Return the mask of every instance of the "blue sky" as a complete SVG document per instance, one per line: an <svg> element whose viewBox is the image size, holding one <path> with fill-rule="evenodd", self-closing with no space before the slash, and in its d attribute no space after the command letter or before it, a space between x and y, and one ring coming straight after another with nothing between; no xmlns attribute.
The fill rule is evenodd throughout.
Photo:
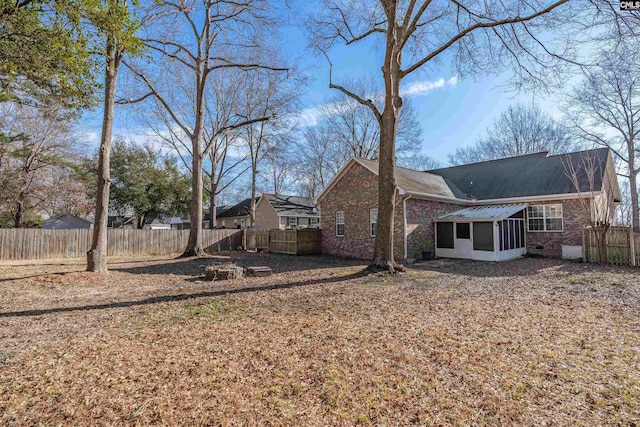
<svg viewBox="0 0 640 427"><path fill-rule="evenodd" d="M416 72L403 81L404 96L410 99L417 112L423 131L422 152L446 164L448 153L454 152L457 147L473 144L486 130L489 124L513 102L535 102L552 115L560 115L552 99L524 93L517 94L502 86L510 74L505 70L501 75L470 79L460 79L452 68L446 64ZM314 109L337 92L328 88L329 67L325 58L308 49L306 36L302 28L294 24L281 29L282 44L281 49L284 58L297 59L305 73L309 76L309 84L301 102L304 111L302 124L312 125ZM381 78L380 66L382 58L382 48L375 49L368 43L361 46L336 48L330 53L334 68L334 81L339 83L342 78L372 75L379 82ZM117 106L114 134L133 137L141 142L147 132L137 123L136 114L131 106ZM95 145L99 137L101 117L101 110L85 114L82 125L87 140ZM128 83L127 79L120 79L121 89L126 90L123 86Z"/></svg>

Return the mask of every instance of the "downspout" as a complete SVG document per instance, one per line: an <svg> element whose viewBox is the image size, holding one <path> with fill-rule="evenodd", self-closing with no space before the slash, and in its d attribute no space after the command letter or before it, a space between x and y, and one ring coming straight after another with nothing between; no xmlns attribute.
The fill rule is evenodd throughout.
<svg viewBox="0 0 640 427"><path fill-rule="evenodd" d="M408 256L408 243L407 222L407 206L406 201L412 197L410 195L404 198L403 199L403 212L404 228L403 232L404 242L404 259L406 260Z"/></svg>

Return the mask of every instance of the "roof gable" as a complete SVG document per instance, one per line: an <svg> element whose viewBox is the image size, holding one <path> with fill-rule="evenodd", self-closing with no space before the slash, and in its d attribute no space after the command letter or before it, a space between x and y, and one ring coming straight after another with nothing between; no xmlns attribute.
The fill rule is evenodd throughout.
<svg viewBox="0 0 640 427"><path fill-rule="evenodd" d="M436 198L455 200L458 198L464 198L464 194L455 185L439 175L428 172L423 172L399 167L395 167L395 177L398 190L402 193L408 193L419 194ZM357 164L361 165L375 175L378 176L378 161L353 157L342 169L320 195L317 200L320 200L331 190L350 168Z"/></svg>

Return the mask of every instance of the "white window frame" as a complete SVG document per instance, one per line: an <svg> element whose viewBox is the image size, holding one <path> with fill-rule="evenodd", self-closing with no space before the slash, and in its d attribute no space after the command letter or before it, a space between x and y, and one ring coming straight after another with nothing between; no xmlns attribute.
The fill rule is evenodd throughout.
<svg viewBox="0 0 640 427"><path fill-rule="evenodd" d="M294 226L294 227L298 227L299 223L299 218L297 217L288 216L287 219L286 224L287 228ZM294 224L293 222L292 224L292 220L295 220Z"/></svg>
<svg viewBox="0 0 640 427"><path fill-rule="evenodd" d="M564 231L563 205L560 203L556 204L550 204L530 205L527 210L527 232L538 233L560 232ZM560 223L561 225L560 229L547 229L547 219L560 219ZM530 226L530 221L533 219L542 220L543 226L543 230L532 230ZM559 216L552 216L547 214L547 208L553 207L552 206L559 210ZM531 217L531 208L535 208L542 211L542 216Z"/></svg>
<svg viewBox="0 0 640 427"><path fill-rule="evenodd" d="M336 225L335 229L336 237L344 237L345 235L345 215L344 211L337 211L336 214ZM339 230L339 225L342 225L342 232L340 235Z"/></svg>
<svg viewBox="0 0 640 427"><path fill-rule="evenodd" d="M370 215L369 222L370 226L369 229L370 233L370 237L374 237L376 236L376 232L374 231L374 225L376 225L376 230L377 232L377 222L378 210L377 208L373 208L371 209L370 210Z"/></svg>
<svg viewBox="0 0 640 427"><path fill-rule="evenodd" d="M319 225L319 218L315 217L309 217L309 224L310 226L314 226Z"/></svg>

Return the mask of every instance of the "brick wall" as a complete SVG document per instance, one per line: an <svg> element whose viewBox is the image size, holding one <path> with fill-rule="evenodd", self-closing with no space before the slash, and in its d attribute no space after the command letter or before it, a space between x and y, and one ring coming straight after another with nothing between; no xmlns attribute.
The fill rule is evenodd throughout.
<svg viewBox="0 0 640 427"><path fill-rule="evenodd" d="M562 245L571 245L582 246L582 228L585 223L585 213L578 199L570 199L568 200L560 200L540 202L531 202L530 205L539 204L562 204L563 210L563 232L527 232L527 253L558 258L562 257ZM539 249L540 245L543 249Z"/></svg>
<svg viewBox="0 0 640 427"><path fill-rule="evenodd" d="M365 259L373 259L373 247L375 238L370 237L370 228L369 217L370 209L377 207L378 193L377 176L360 164L355 163L320 202L323 253L346 257ZM402 200L396 195L396 206L394 232L394 257L398 260L402 260L404 256L404 237L403 230L404 226ZM345 232L343 237L336 236L335 221L337 211L345 211Z"/></svg>
<svg viewBox="0 0 640 427"><path fill-rule="evenodd" d="M433 220L445 214L463 209L467 206L442 202L413 199L406 200L407 214L407 230L408 234L407 241L407 246L408 258L421 258L421 246L425 240L429 240L431 244L430 250L434 253L435 249L434 230L434 225Z"/></svg>

